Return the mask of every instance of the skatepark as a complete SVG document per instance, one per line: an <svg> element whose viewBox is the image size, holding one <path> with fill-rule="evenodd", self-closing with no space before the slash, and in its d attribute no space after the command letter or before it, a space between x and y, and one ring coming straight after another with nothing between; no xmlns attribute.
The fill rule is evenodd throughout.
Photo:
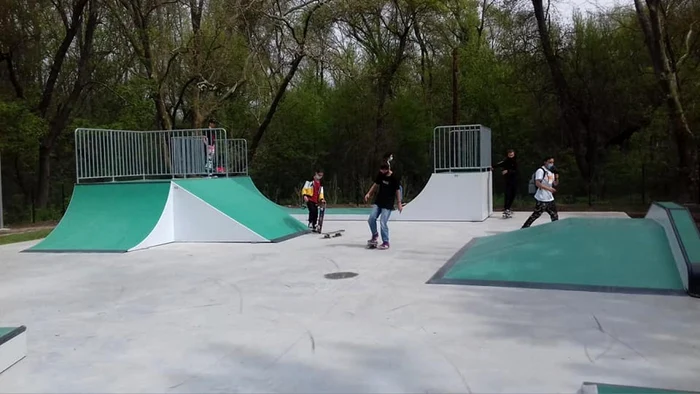
<svg viewBox="0 0 700 394"><path fill-rule="evenodd" d="M367 250L367 209L327 209L323 231L346 230L341 237L327 239L306 230L304 211L279 206L260 193L246 171L227 165L218 178L172 176L135 179L130 175L146 173L139 166L135 172L121 171L122 179L92 182L79 178L67 214L47 239L0 247L2 311L0 326L16 327L12 349L0 343L0 360L11 360L0 375L0 392L347 392L572 393L691 392L700 389L699 288L700 236L686 209L670 202L653 203L644 219L632 219L622 212L591 213L565 212L555 224L543 216L531 229L519 229L529 212L516 212L514 219L504 220L492 210L490 132L487 127L452 126L435 129L435 147L464 138L477 138L476 150L463 150L460 144L435 149L435 170L424 190L399 213L392 214L390 250ZM448 186L452 215L438 204L427 204ZM81 131L81 138L90 138L103 132Z"/></svg>

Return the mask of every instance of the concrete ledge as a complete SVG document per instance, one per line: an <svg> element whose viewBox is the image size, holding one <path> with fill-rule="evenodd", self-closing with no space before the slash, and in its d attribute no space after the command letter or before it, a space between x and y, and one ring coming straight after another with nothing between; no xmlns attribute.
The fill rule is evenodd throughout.
<svg viewBox="0 0 700 394"><path fill-rule="evenodd" d="M26 356L27 349L26 336L26 327L24 326L16 327L0 328L0 374L21 360Z"/></svg>

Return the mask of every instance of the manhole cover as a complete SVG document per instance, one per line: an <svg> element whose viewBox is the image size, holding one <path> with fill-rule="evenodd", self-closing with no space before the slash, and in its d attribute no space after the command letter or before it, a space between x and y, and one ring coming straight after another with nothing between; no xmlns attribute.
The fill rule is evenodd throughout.
<svg viewBox="0 0 700 394"><path fill-rule="evenodd" d="M328 279L334 279L332 280L351 278L356 276L359 274L352 272L337 272L333 273L330 273L323 276Z"/></svg>

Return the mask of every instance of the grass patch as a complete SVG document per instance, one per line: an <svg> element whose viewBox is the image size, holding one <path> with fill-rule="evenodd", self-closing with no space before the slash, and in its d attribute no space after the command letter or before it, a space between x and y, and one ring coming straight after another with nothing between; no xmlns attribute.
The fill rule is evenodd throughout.
<svg viewBox="0 0 700 394"><path fill-rule="evenodd" d="M41 229L39 230L22 232L5 235L0 234L0 245L5 245L15 243L30 241L45 238L53 229Z"/></svg>

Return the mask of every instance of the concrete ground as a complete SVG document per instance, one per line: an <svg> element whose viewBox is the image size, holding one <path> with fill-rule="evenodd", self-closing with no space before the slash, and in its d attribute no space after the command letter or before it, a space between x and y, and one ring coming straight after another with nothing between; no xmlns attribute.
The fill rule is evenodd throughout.
<svg viewBox="0 0 700 394"><path fill-rule="evenodd" d="M491 219L483 223L391 223L392 250L365 250L368 232L363 222L327 222L326 230L345 228L345 236L327 240L311 234L278 244L176 244L125 254L19 254L29 243L0 247L0 325L27 325L29 355L0 376L0 392L82 392L196 393L221 392L340 393L419 392L528 393L573 393L586 381L691 390L700 387L700 300L675 296L648 296L541 290L437 285L424 284L471 237L517 229L527 214L518 212L513 220ZM339 280L324 279L325 274L338 271L357 272L358 277Z"/></svg>

